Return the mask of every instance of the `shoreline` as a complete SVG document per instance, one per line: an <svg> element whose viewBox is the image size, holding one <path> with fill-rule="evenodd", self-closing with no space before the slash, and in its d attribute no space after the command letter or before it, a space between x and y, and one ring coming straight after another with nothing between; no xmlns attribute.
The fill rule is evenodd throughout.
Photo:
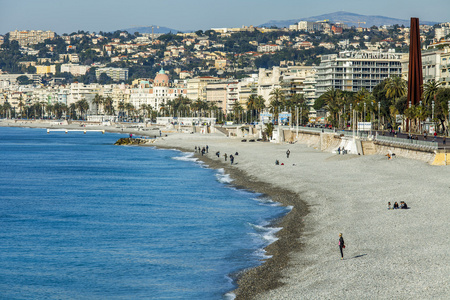
<svg viewBox="0 0 450 300"><path fill-rule="evenodd" d="M265 182L259 181L242 170L230 167L230 165L212 158L194 153L194 155L198 160L204 162L210 169L224 169L226 174L229 174L233 181L229 184L239 189L247 190L265 195L284 206L292 206L292 210L285 215L275 219L271 220L271 226L282 227L282 229L276 233L277 240L264 248L266 255L272 256L265 260L261 265L239 271L236 279L237 289L228 292L236 295L236 300L245 299L253 299L258 295L264 292L274 289L283 285L281 280L282 276L282 271L289 265L289 255L294 251L301 252L302 246L300 240L304 227L303 222L299 223L298 221L304 218L308 213L308 208L306 203L300 199L299 195L291 191L285 190ZM173 147L154 145L142 145L164 149L175 149L187 153L193 153L186 148L180 147Z"/></svg>

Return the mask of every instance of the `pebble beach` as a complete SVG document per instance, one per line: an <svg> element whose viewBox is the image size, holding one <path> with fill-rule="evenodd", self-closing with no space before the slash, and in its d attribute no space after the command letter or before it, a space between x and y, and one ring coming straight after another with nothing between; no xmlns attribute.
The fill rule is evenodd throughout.
<svg viewBox="0 0 450 300"><path fill-rule="evenodd" d="M149 145L164 148L174 148L194 153L194 146L209 146L209 153L202 157L198 152L196 156L212 168L223 168L234 179L233 185L266 194L283 205L292 206L291 213L274 223L283 229L278 232L278 240L266 248L267 254L273 257L258 267L244 272L239 278L236 299L332 299L336 298L355 299L448 299L450 295L450 285L448 281L450 270L449 250L450 242L449 216L450 168L445 166L436 167L421 161L399 157L389 160L385 156L377 155L364 156L327 153L301 143L289 144L278 144L266 142L243 142L237 138L228 138L220 134L209 135L172 133L157 139ZM406 201L410 209L388 210L387 203ZM340 232L345 240L344 260L340 259L338 242ZM41 124L9 124L3 121L0 126L45 127ZM229 155L238 152L233 165L222 157L225 153ZM144 133L126 130L137 135L156 135L156 131ZM120 128L104 127L106 131L121 132ZM220 150L220 158L214 154ZM285 156L289 148L290 157ZM281 165L274 164L277 159Z"/></svg>

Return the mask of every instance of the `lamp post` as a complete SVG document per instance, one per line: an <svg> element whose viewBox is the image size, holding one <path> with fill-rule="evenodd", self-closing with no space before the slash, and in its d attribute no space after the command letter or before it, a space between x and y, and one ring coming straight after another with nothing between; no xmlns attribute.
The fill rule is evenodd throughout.
<svg viewBox="0 0 450 300"><path fill-rule="evenodd" d="M411 127L411 120L409 117L408 132L408 133L410 137ZM409 108L411 108L411 101L409 101Z"/></svg>
<svg viewBox="0 0 450 300"><path fill-rule="evenodd" d="M364 103L364 117L363 122L366 122L366 103Z"/></svg>
<svg viewBox="0 0 450 300"><path fill-rule="evenodd" d="M450 121L450 101L449 99L448 104L449 116L447 124L447 132L448 134L448 130Z"/></svg>
<svg viewBox="0 0 450 300"><path fill-rule="evenodd" d="M434 126L434 113L435 103L433 99L432 104L432 120ZM436 130L435 127L434 130Z"/></svg>
<svg viewBox="0 0 450 300"><path fill-rule="evenodd" d="M353 126L353 114L350 118L350 125ZM353 112L352 107L352 103L350 103L350 107L349 114Z"/></svg>
<svg viewBox="0 0 450 300"><path fill-rule="evenodd" d="M378 103L378 125L377 129L380 130L380 100Z"/></svg>

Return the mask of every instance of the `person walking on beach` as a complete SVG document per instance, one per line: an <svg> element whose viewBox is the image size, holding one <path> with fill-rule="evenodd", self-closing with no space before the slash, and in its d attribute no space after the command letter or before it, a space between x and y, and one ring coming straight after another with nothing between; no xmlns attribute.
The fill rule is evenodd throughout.
<svg viewBox="0 0 450 300"><path fill-rule="evenodd" d="M287 158L289 158L290 152L289 148L286 152Z"/></svg>
<svg viewBox="0 0 450 300"><path fill-rule="evenodd" d="M230 155L230 159L231 165L233 164L234 160L234 156L232 155Z"/></svg>
<svg viewBox="0 0 450 300"><path fill-rule="evenodd" d="M344 259L343 252L344 247L345 249L345 245L343 237L342 238L342 233L339 233L339 247L341 255L341 259Z"/></svg>

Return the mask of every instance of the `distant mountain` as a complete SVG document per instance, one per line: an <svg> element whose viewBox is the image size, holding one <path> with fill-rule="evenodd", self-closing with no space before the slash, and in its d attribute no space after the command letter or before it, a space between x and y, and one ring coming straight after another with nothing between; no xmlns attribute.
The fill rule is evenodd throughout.
<svg viewBox="0 0 450 300"><path fill-rule="evenodd" d="M370 27L374 25L378 27L382 25L393 25L397 24L401 26L402 24L406 27L410 27L410 20L405 20L380 16L369 16L341 11L338 12L316 16L303 18L287 20L272 20L266 23L259 25L259 27L268 27L275 26L280 28L287 27L296 23L300 21L319 21L328 20L332 23L342 22L349 26L353 26ZM440 22L434 22L419 20L421 25L434 25ZM367 22L364 24L360 23L359 26L357 22Z"/></svg>
<svg viewBox="0 0 450 300"><path fill-rule="evenodd" d="M179 32L179 30L174 29L166 27L154 25L148 26L134 27L126 29L122 29L122 31L126 31L131 34L136 33L134 32L145 33L152 33L152 26L153 26L153 32L156 34L163 34L170 33L170 32L175 34Z"/></svg>

